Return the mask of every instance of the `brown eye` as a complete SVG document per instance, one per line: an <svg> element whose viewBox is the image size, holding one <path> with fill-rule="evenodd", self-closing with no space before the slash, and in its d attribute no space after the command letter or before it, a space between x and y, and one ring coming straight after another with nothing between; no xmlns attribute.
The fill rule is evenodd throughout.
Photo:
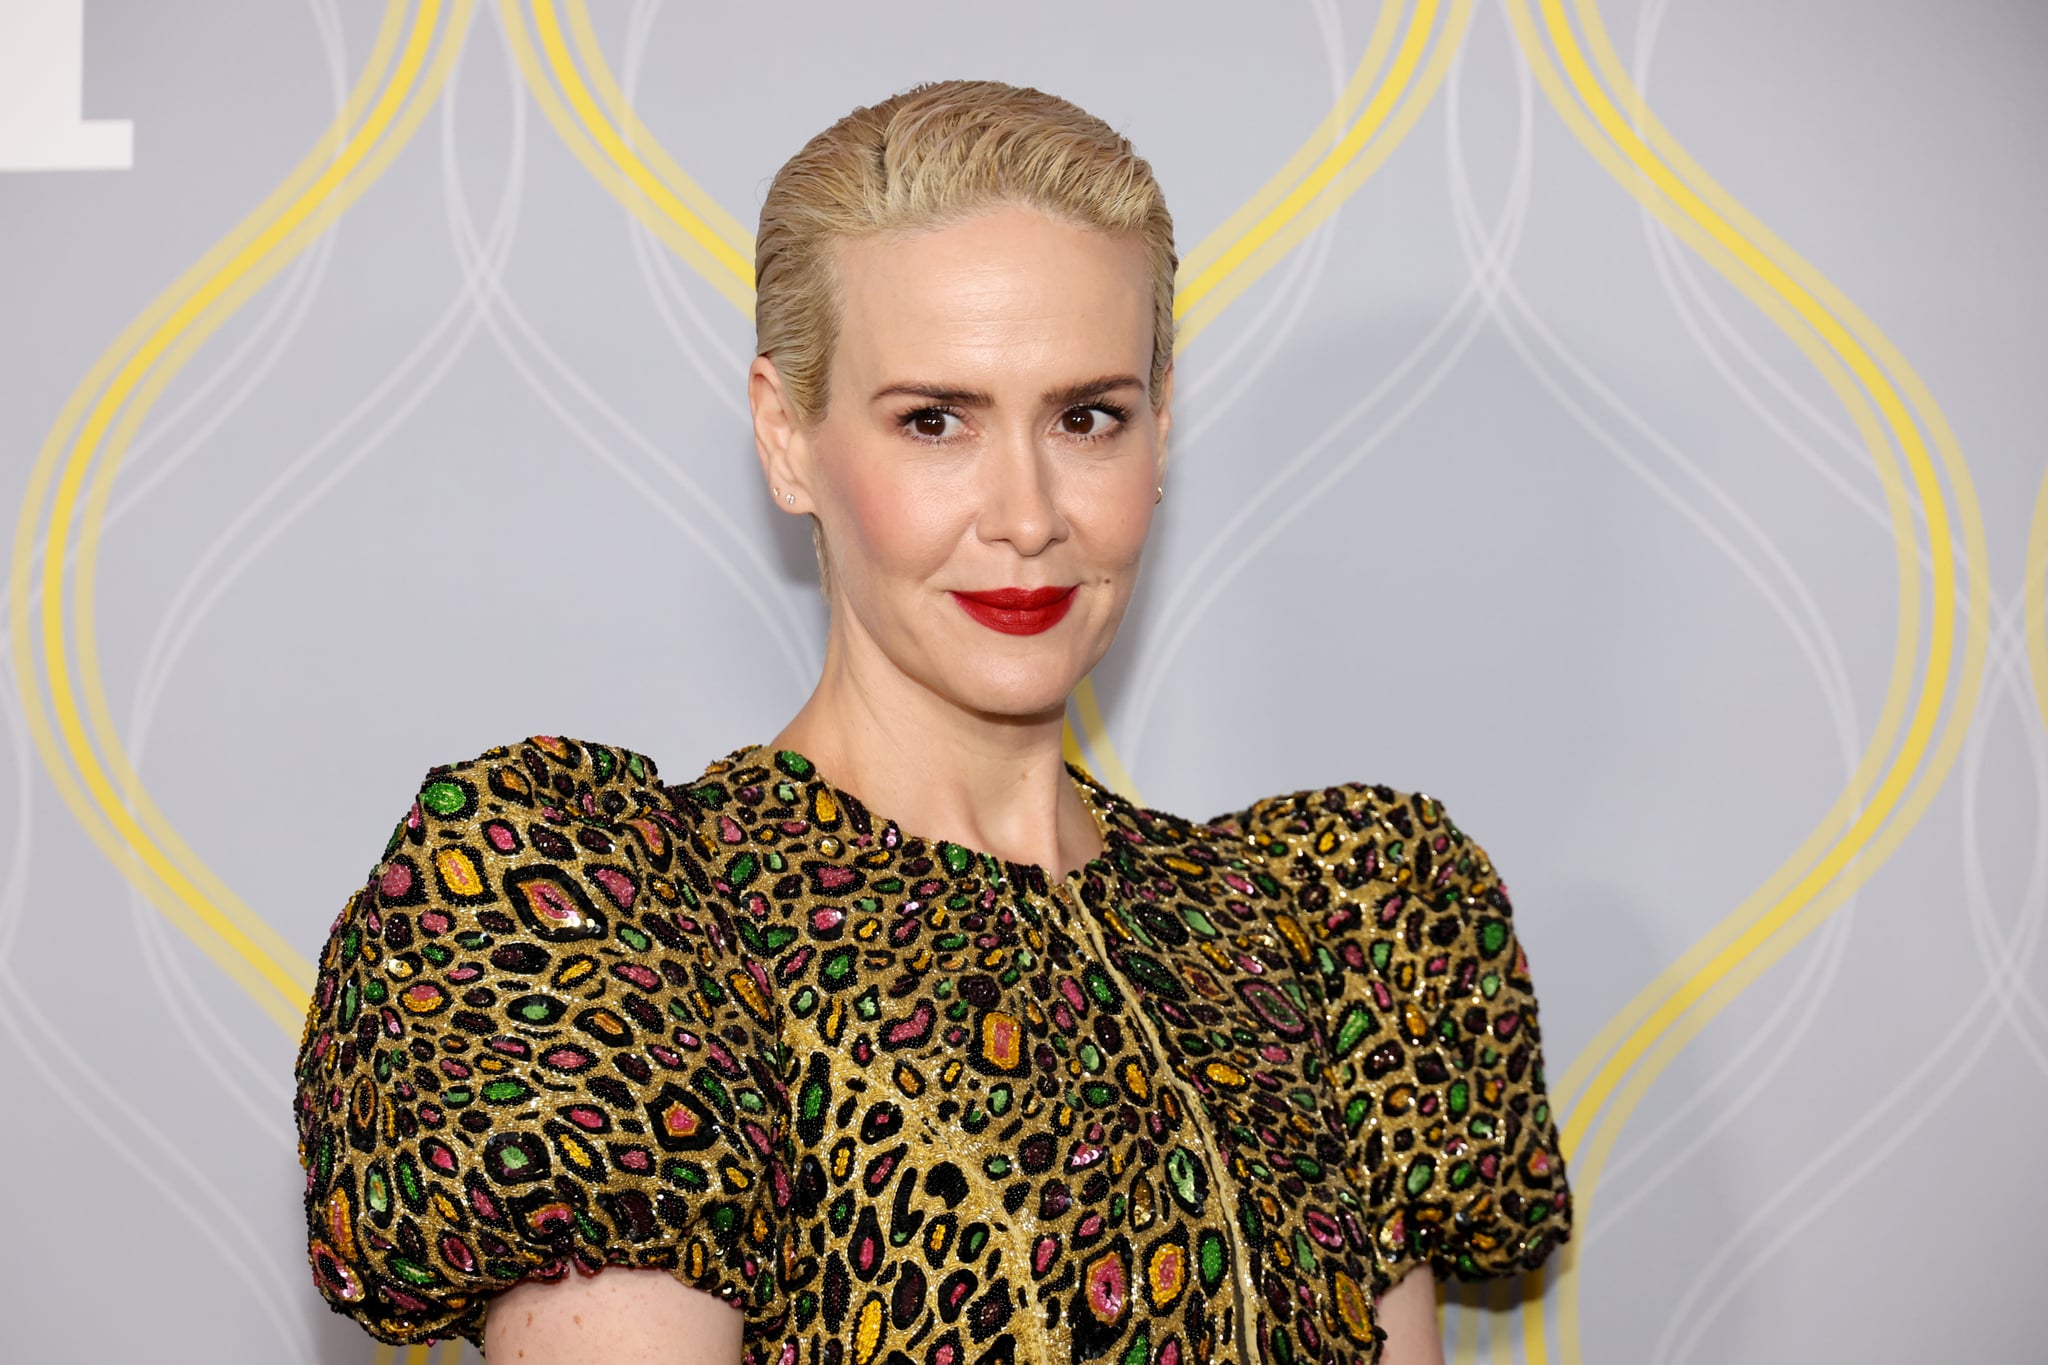
<svg viewBox="0 0 2048 1365"><path fill-rule="evenodd" d="M1069 434L1084 436L1094 434L1097 426L1099 415L1092 407L1076 407L1066 410L1062 417L1063 429Z"/></svg>
<svg viewBox="0 0 2048 1365"><path fill-rule="evenodd" d="M944 437L947 433L948 414L935 409L930 409L915 414L912 419L912 429L918 435L934 439Z"/></svg>

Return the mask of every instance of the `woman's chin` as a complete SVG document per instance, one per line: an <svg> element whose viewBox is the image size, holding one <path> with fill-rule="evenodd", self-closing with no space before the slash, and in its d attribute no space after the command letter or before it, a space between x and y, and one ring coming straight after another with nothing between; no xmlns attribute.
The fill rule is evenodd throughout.
<svg viewBox="0 0 2048 1365"><path fill-rule="evenodd" d="M1083 674L1068 667L1019 667L1014 661L1003 667L964 671L944 680L943 693L966 711L985 717L1020 722L1055 720L1063 715L1068 698Z"/></svg>

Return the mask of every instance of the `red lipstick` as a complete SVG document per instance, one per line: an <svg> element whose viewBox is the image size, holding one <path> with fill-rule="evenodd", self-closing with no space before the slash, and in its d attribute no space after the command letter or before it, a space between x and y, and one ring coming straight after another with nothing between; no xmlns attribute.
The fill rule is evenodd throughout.
<svg viewBox="0 0 2048 1365"><path fill-rule="evenodd" d="M982 625L1005 634L1026 635L1041 633L1057 624L1070 610L1075 587L1069 586L1030 589L1008 588L979 592L953 591L953 596L966 614Z"/></svg>

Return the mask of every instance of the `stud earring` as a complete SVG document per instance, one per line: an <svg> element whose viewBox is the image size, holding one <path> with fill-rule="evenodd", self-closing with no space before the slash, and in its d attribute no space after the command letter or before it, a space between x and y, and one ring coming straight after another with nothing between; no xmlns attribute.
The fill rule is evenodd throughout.
<svg viewBox="0 0 2048 1365"><path fill-rule="evenodd" d="M784 493L784 500L786 505L793 506L795 501L795 497L793 493Z"/></svg>
<svg viewBox="0 0 2048 1365"><path fill-rule="evenodd" d="M1155 505L1163 500L1163 483L1155 486Z"/></svg>

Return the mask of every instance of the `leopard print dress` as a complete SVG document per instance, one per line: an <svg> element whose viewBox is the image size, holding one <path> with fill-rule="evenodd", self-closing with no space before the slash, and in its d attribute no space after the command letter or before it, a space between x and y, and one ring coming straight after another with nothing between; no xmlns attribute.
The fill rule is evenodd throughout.
<svg viewBox="0 0 2048 1365"><path fill-rule="evenodd" d="M516 1282L620 1265L663 1268L744 1312L745 1359L755 1365L973 1365L1101 1360L1127 1365L1376 1360L1373 1300L1413 1264L1467 1280L1536 1267L1569 1233L1570 1201L1544 1085L1534 996L1503 890L1485 855L1428 796L1357 784L1278 797L1202 825L1139 807L1070 769L1104 836L1105 852L1066 878L907 832L827 782L801 754L744 748L682 786L666 786L643 754L544 735L432 770L327 938L295 1075L312 1270L322 1295L384 1342L482 1336L492 1293Z"/></svg>

